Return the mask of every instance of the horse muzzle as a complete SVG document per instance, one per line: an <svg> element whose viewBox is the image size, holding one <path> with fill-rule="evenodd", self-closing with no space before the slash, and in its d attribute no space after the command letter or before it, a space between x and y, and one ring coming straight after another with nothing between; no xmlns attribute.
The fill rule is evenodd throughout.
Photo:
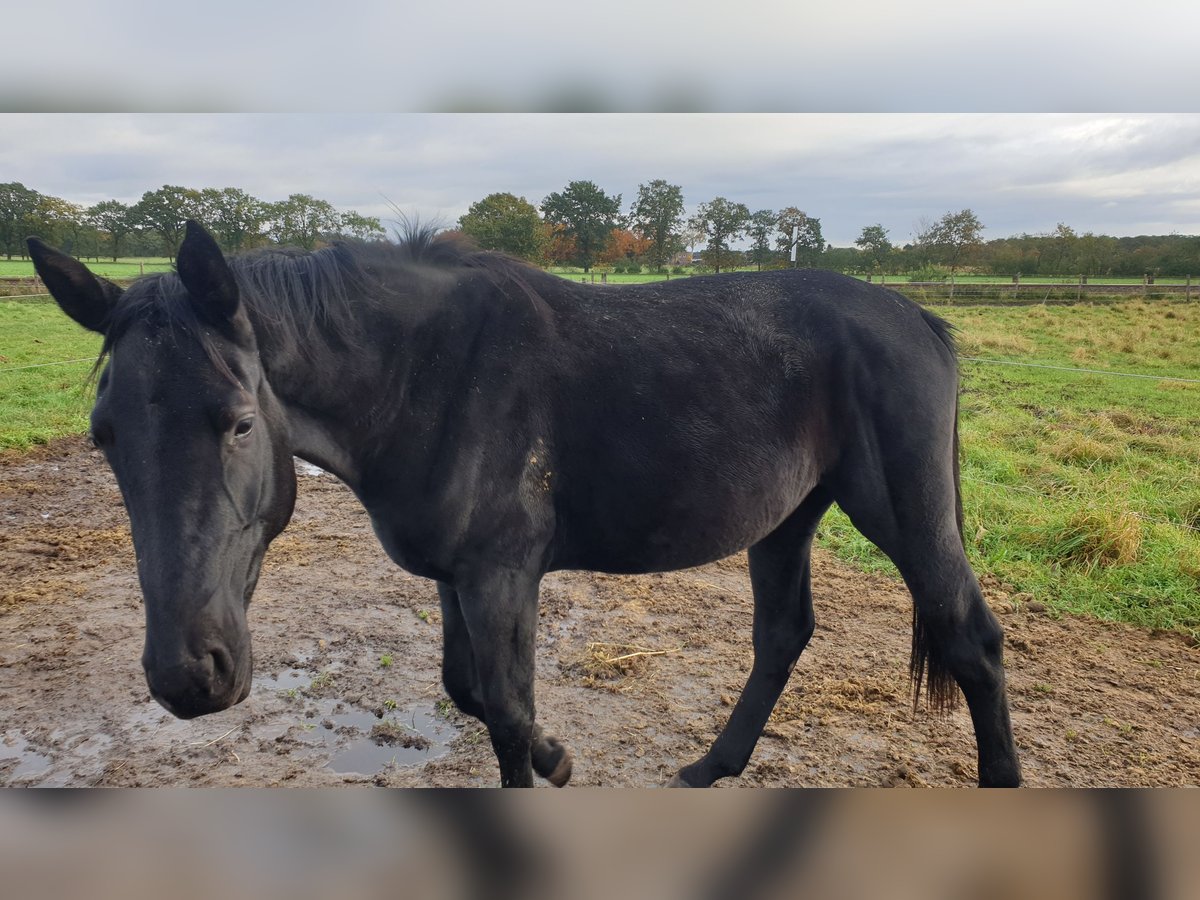
<svg viewBox="0 0 1200 900"><path fill-rule="evenodd" d="M252 667L249 652L234 654L222 646L214 645L196 654L186 654L183 658L168 664L143 662L150 694L161 705L178 718L189 719L226 709L244 700L250 691Z"/></svg>

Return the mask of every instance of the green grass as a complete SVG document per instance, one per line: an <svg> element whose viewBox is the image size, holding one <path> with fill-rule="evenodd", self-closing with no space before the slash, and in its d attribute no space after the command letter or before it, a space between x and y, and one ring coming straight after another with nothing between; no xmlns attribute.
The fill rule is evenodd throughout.
<svg viewBox="0 0 1200 900"><path fill-rule="evenodd" d="M96 262L84 261L90 270L103 277L113 279L130 279L140 275L143 267L146 273L171 271L173 267L170 261L165 258L123 258L114 263L110 260L103 260ZM15 259L11 260L0 259L0 278L32 278L35 274L32 262L28 260Z"/></svg>
<svg viewBox="0 0 1200 900"><path fill-rule="evenodd" d="M669 279L679 279L688 277L694 273L689 269L686 274L676 274L644 272L637 274L607 272L606 279L608 284L637 284L663 281ZM554 267L547 270L551 273L570 281L591 283L594 277L596 285L601 283L601 273L597 271L590 272L585 274L581 268L566 268Z"/></svg>
<svg viewBox="0 0 1200 900"><path fill-rule="evenodd" d="M1200 386L1159 380L1165 377L1200 378L1200 304L1131 301L1104 305L937 308L958 327L962 355L1154 375L1150 380L962 362L961 408L962 470L966 534L970 559L980 574L990 574L1053 609L1200 634ZM50 302L0 300L0 451L15 452L60 435L85 432L92 398L87 376L101 339L71 322ZM890 570L890 564L834 509L822 524L821 544L868 570ZM15 368L72 359L84 361L30 369Z"/></svg>
<svg viewBox="0 0 1200 900"><path fill-rule="evenodd" d="M1200 385L962 362L961 429L965 526L969 554L977 572L994 576L1055 609L1200 635L1200 419ZM1186 378L1200 378L1200 305L1134 302L1106 306L938 308L959 327L963 355ZM822 544L869 570L892 570L889 562L852 528L841 511L834 511L822 525Z"/></svg>
<svg viewBox="0 0 1200 900"><path fill-rule="evenodd" d="M1012 275L972 274L959 274L955 275L954 281L958 284L1012 284ZM1076 285L1079 281L1079 275L1065 276L1021 276L1020 284L1067 285ZM1091 284L1138 285L1143 284L1143 277L1092 276L1087 281ZM1188 279L1184 277L1155 277L1155 285L1184 285ZM886 283L900 283L914 280L911 276L887 274L883 276ZM945 281L949 283L949 273L945 272ZM881 276L875 275L873 279L878 282ZM1193 279L1194 287L1200 283ZM862 278L866 276L855 276Z"/></svg>
<svg viewBox="0 0 1200 900"><path fill-rule="evenodd" d="M86 431L93 395L88 376L101 344L100 336L85 330L66 317L53 302L30 300L0 300L0 450L24 449L62 435Z"/></svg>

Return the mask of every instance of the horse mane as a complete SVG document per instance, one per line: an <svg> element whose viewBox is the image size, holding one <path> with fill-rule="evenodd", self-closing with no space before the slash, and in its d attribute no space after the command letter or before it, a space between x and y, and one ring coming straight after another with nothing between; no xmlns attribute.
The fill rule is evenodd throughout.
<svg viewBox="0 0 1200 900"><path fill-rule="evenodd" d="M415 290L421 276L436 271L470 270L481 273L502 292L540 305L541 299L528 276L541 270L506 254L481 249L459 232L439 232L435 226L407 226L395 242L344 239L312 252L288 248L268 248L225 258L239 286L240 298L255 326L272 341L289 343L304 352L318 339L354 347L362 340L362 312L400 304ZM116 341L136 323L147 321L192 333L200 342L209 358L224 372L225 368L189 295L175 271L145 276L122 294L112 312L94 372L98 373Z"/></svg>

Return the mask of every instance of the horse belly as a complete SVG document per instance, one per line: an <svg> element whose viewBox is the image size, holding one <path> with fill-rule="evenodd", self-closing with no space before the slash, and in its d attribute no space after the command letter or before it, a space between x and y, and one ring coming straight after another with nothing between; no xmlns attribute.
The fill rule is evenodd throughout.
<svg viewBox="0 0 1200 900"><path fill-rule="evenodd" d="M566 540L559 553L560 567L630 574L689 568L726 557L756 543L774 530L800 503L816 482L815 476L799 467L777 465L751 470L718 469L707 477L673 477L665 471L627 473L627 477L613 477L614 490L593 493L591 506L559 523Z"/></svg>

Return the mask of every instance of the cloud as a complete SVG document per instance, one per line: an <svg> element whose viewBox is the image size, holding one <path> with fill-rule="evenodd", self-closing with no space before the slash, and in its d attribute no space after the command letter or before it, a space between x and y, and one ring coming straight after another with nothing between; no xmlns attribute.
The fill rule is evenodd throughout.
<svg viewBox="0 0 1200 900"><path fill-rule="evenodd" d="M852 242L864 225L880 222L897 242L909 239L915 221L970 206L984 222L989 236L1048 230L1061 220L1078 229L1120 234L1145 233L1151 223L1159 230L1200 234L1200 215L1191 201L1200 185L1200 115L784 114L495 114L7 114L0 140L0 172L35 189L88 205L111 196L128 202L165 183L202 187L238 186L268 201L303 191L343 207L391 219L391 202L409 213L451 224L473 202L494 191L510 191L536 203L571 180L588 179L631 202L639 184L658 177L682 185L689 209L720 194L755 209L796 205L821 219L826 238L840 245Z"/></svg>

